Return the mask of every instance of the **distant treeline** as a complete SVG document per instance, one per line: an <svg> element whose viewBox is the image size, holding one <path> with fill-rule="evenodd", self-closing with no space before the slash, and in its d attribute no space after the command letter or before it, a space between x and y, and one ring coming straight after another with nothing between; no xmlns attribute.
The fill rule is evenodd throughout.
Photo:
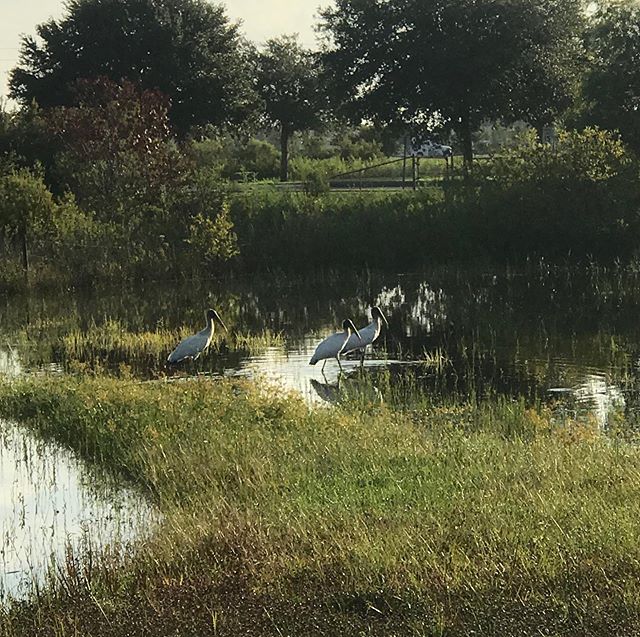
<svg viewBox="0 0 640 637"><path fill-rule="evenodd" d="M32 282L142 276L193 276L232 268L302 267L375 264L398 267L451 258L519 259L534 254L629 258L638 248L638 176L640 73L635 61L640 53L640 10L635 3L605 4L587 13L579 0L455 1L398 0L393 3L366 3L344 0L321 12L318 26L326 38L321 52L306 51L292 35L275 38L258 50L228 21L223 8L200 0L73 0L61 19L37 26L38 38L24 37L19 62L11 74L10 91L21 107L0 113L0 257L4 285L21 285L26 272ZM385 161L408 136L430 136L451 143L465 161L446 173L443 162L426 164L419 192L348 194L327 193L330 176ZM263 183L249 187L243 182L293 178L304 183L302 192L281 192ZM399 166L384 166L367 175L397 179ZM474 148L492 157L474 163Z"/></svg>

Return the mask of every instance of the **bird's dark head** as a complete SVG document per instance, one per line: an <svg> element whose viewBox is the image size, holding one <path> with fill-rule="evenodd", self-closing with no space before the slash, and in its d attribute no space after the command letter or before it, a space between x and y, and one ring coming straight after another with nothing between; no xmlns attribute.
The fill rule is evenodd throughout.
<svg viewBox="0 0 640 637"><path fill-rule="evenodd" d="M210 308L206 312L206 317L208 322L216 321L225 331L228 331L226 326L219 315L216 310Z"/></svg>
<svg viewBox="0 0 640 637"><path fill-rule="evenodd" d="M360 340L362 340L359 332L355 326L351 319L345 319L342 324L343 329L347 332L350 333L352 332L356 334Z"/></svg>
<svg viewBox="0 0 640 637"><path fill-rule="evenodd" d="M376 319L377 318L378 318L384 323L387 328L389 327L388 323L384 315L381 310L378 306L373 306L371 309L372 318Z"/></svg>

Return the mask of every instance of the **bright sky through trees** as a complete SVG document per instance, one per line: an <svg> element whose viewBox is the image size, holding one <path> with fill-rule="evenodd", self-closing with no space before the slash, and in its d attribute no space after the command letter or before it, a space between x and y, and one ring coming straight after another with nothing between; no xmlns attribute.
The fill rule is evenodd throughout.
<svg viewBox="0 0 640 637"><path fill-rule="evenodd" d="M313 28L319 6L330 4L329 0L253 0L229 0L221 3L226 6L227 14L232 21L241 20L243 34L260 46L269 38L285 34L298 33L301 45L313 47L315 43L315 34ZM0 0L0 67L0 99L6 98L8 74L17 62L21 35L34 34L36 25L46 21L51 18L59 19L64 14L64 0L22 0L18 3L11 0Z"/></svg>

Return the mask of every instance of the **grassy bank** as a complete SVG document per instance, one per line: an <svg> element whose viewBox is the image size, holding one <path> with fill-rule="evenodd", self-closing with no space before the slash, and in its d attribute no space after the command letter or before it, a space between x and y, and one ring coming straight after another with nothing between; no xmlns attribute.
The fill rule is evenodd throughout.
<svg viewBox="0 0 640 637"><path fill-rule="evenodd" d="M141 383L127 380L66 378L5 382L0 387L0 413L23 420L46 437L52 437L135 481L151 495L165 517L155 540L140 548L125 567L94 569L92 575L26 603L13 605L0 614L0 633L8 635L449 635L587 635L636 634L640 620L640 547L639 450L624 435L605 437L585 423L551 423L548 416L512 402L468 407L433 407L421 399L405 409L362 403L311 412L299 398L244 382Z"/></svg>

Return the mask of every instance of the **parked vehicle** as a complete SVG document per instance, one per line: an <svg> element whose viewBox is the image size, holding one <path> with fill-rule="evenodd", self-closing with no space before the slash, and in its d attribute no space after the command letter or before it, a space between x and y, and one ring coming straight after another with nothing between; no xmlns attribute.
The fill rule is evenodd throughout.
<svg viewBox="0 0 640 637"><path fill-rule="evenodd" d="M407 155L415 157L431 157L450 158L453 154L451 146L436 143L430 140L421 140L416 138L412 138L407 148Z"/></svg>

